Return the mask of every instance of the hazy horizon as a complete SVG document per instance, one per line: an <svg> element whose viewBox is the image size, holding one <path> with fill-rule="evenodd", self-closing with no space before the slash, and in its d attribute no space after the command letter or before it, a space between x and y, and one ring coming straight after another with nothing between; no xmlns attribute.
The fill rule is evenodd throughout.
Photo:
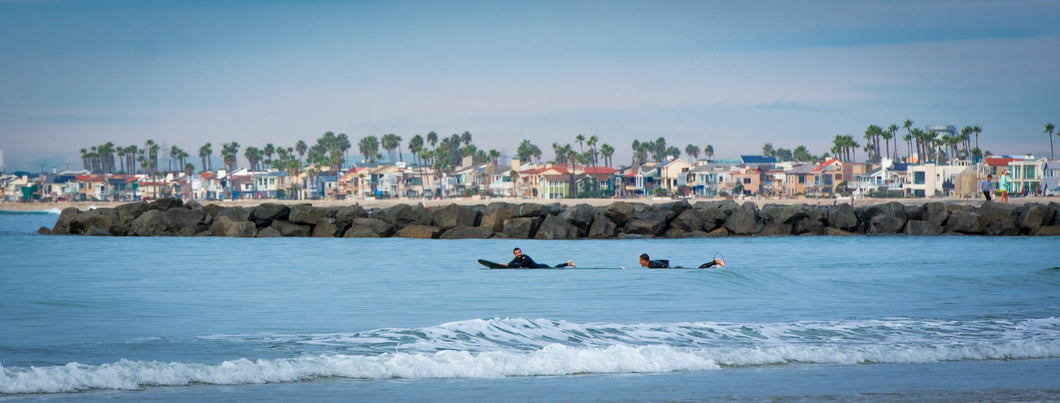
<svg viewBox="0 0 1060 403"><path fill-rule="evenodd" d="M993 153L1049 156L1049 140L1043 132L1045 123L1060 124L1060 27L1060 3L1045 0L848 2L594 1L521 3L473 1L439 2L346 2L342 1L170 2L28 0L0 2L0 143L7 171L81 167L80 149L106 143L142 145L146 139L183 148L198 167L198 146L211 141L217 162L222 142L241 143L238 165L248 166L241 152L248 146L293 146L300 139L311 145L326 131L347 134L354 145L364 136L394 133L403 137L402 150L413 135L435 131L441 136L470 131L477 146L513 155L521 139L530 139L550 158L552 142L575 144L576 134L595 135L615 148L615 164L629 163L631 141L664 138L673 146L713 144L716 159L759 153L764 142L789 149L804 145L816 156L829 150L835 134L850 134L860 143L867 125L890 126L911 118L919 129L929 125L981 126L980 147Z"/></svg>

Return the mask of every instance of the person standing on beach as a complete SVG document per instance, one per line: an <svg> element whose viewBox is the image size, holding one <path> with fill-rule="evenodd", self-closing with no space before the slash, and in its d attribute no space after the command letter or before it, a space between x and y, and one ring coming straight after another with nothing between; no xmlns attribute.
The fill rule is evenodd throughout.
<svg viewBox="0 0 1060 403"><path fill-rule="evenodd" d="M986 201L992 201L992 195L993 188L992 181L993 175L988 175L987 177L979 182L979 187L980 187Z"/></svg>
<svg viewBox="0 0 1060 403"><path fill-rule="evenodd" d="M1007 204L1009 198L1008 196L1010 184L1009 172L1005 169L999 179L999 189L1001 194L1000 199L1001 202Z"/></svg>

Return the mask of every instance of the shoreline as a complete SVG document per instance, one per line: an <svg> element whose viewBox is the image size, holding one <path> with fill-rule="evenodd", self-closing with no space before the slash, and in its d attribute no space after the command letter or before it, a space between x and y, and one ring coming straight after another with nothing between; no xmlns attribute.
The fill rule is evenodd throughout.
<svg viewBox="0 0 1060 403"><path fill-rule="evenodd" d="M546 205L557 204L568 206L583 204L598 207L621 201L629 203L660 204L686 199L690 205L699 202L714 202L728 200L724 198L702 198L682 199L660 198L634 198L612 199L604 198L582 199L551 199L490 198L466 197L466 198L422 199L415 199L315 200L278 200L272 199L230 200L220 201L214 200L199 202L204 205L215 204L227 207L237 206L253 207L266 203L273 203L291 206L308 204L317 207L358 205L366 209L391 207L400 204L414 205L422 203L425 207L442 206L453 204L464 206L485 205L496 202L517 203L533 203ZM84 202L0 202L0 211L46 211L54 209L60 211L72 206L84 211L96 208L114 208L124 204L135 203L130 201L86 201ZM941 197L943 198L867 198L855 199L854 207L895 202L908 206L918 206L932 202L955 205L979 206L985 201L981 198ZM787 205L796 205L800 204L830 206L835 199L840 204L847 204L851 201L847 198L817 198L771 199L747 198L743 200L733 199L737 203L753 202L760 208L768 204ZM1030 196L1026 197L1011 197L1009 205L1022 205L1030 203L1048 204L1052 202L1060 202L1060 197Z"/></svg>

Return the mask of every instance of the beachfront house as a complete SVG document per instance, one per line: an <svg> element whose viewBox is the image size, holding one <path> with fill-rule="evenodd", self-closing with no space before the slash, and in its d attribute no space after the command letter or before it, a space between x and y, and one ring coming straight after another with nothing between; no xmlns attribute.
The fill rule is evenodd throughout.
<svg viewBox="0 0 1060 403"><path fill-rule="evenodd" d="M807 195L808 186L812 186L814 175L813 171L816 165L808 163L795 166L785 172L784 189L783 194L787 197L794 197Z"/></svg>
<svg viewBox="0 0 1060 403"><path fill-rule="evenodd" d="M1042 183L1043 194L1049 196L1055 196L1060 195L1060 161L1054 161L1047 161L1043 168Z"/></svg>
<svg viewBox="0 0 1060 403"><path fill-rule="evenodd" d="M1048 161L1045 157L1036 159L1032 156L1028 156L1022 159L1015 159L1009 163L1010 178L1012 182L1011 190L1012 194L1031 195L1041 194L1043 182L1045 166Z"/></svg>

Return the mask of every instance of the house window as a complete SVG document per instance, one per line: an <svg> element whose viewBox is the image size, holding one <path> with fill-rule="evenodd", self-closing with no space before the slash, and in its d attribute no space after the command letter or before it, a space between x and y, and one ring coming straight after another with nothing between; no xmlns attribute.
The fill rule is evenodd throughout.
<svg viewBox="0 0 1060 403"><path fill-rule="evenodd" d="M926 177L925 172L921 171L917 171L919 172L914 172L914 184L925 184L926 181L925 178Z"/></svg>
<svg viewBox="0 0 1060 403"><path fill-rule="evenodd" d="M798 184L804 184L805 182L805 176L799 176Z"/></svg>
<svg viewBox="0 0 1060 403"><path fill-rule="evenodd" d="M1025 170L1024 174L1023 179L1034 179L1035 175L1034 166L1026 166L1024 172Z"/></svg>
<svg viewBox="0 0 1060 403"><path fill-rule="evenodd" d="M751 178L743 178L743 183L746 184L750 184L751 182Z"/></svg>

